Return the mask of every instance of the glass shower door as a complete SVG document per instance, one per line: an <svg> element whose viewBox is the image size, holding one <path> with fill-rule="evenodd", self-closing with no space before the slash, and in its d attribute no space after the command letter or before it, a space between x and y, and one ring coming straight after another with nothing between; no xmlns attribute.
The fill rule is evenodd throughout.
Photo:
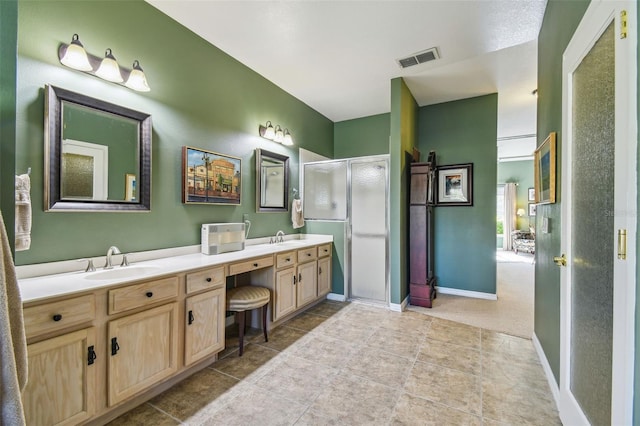
<svg viewBox="0 0 640 426"><path fill-rule="evenodd" d="M374 160L351 160L350 217L350 249L351 260L350 287L350 297L383 303L388 303L388 260L387 187L387 174L388 166L386 158Z"/></svg>

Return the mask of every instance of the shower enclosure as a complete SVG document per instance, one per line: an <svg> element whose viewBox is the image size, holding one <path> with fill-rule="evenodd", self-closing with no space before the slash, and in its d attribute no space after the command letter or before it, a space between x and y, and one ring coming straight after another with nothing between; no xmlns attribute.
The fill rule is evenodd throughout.
<svg viewBox="0 0 640 426"><path fill-rule="evenodd" d="M345 256L345 296L349 299L355 299L387 305L389 301L389 174L389 155L383 155L316 162L304 164L304 204L305 220L317 220L340 221L345 222L345 239L347 246Z"/></svg>

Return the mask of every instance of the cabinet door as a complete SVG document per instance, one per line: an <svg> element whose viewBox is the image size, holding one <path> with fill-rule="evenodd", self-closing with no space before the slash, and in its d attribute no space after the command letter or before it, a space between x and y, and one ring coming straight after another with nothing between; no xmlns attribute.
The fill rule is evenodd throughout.
<svg viewBox="0 0 640 426"><path fill-rule="evenodd" d="M296 286L297 279L294 266L278 271L276 274L276 284L274 305L273 312L273 320L275 321L296 310Z"/></svg>
<svg viewBox="0 0 640 426"><path fill-rule="evenodd" d="M225 288L220 288L215 290L187 298L186 301L186 310L187 316L186 321L185 344L185 365L189 365L194 362L224 349L225 341L224 335L225 325Z"/></svg>
<svg viewBox="0 0 640 426"><path fill-rule="evenodd" d="M318 280L317 284L318 290L318 297L323 296L331 292L331 257L325 257L318 260Z"/></svg>
<svg viewBox="0 0 640 426"><path fill-rule="evenodd" d="M42 341L28 346L28 382L23 395L23 402L27 425L74 425L80 423L94 414L95 407L96 371L95 356L89 356L95 347L95 329L91 327L86 329Z"/></svg>
<svg viewBox="0 0 640 426"><path fill-rule="evenodd" d="M178 318L178 303L172 303L108 322L109 360L108 378L109 384L109 405L113 405L128 398L140 391L171 375L177 371L178 344L177 340Z"/></svg>
<svg viewBox="0 0 640 426"><path fill-rule="evenodd" d="M297 295L297 306L301 307L313 301L317 298L317 261L307 262L308 263L299 264L297 268L298 272Z"/></svg>

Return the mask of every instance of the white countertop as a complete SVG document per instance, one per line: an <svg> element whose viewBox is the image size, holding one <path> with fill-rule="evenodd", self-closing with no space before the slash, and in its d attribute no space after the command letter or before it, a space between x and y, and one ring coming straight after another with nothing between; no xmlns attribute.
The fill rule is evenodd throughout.
<svg viewBox="0 0 640 426"><path fill-rule="evenodd" d="M288 239L284 243L272 244L267 243L247 245L244 250L214 255L207 255L196 253L165 257L136 262L136 253L132 253L130 257L131 265L126 267L114 266L113 270L131 268L141 272L133 276L116 278L112 277L101 278L102 268L97 268L95 272L69 272L26 278L20 278L18 282L23 303L38 301L53 297L70 295L129 282L136 281L203 268L240 261L260 256L298 249L319 244L332 243L333 235L299 234L300 239ZM83 268L86 263L76 265ZM114 255L118 260L121 255Z"/></svg>

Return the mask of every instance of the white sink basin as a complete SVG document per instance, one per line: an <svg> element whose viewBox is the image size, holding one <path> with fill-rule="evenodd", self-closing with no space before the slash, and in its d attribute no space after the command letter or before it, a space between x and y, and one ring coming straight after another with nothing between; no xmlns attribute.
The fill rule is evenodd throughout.
<svg viewBox="0 0 640 426"><path fill-rule="evenodd" d="M83 278L90 280L103 280L110 279L133 278L157 272L161 269L156 266L126 266L124 267L116 267L113 269L99 271L88 274Z"/></svg>

